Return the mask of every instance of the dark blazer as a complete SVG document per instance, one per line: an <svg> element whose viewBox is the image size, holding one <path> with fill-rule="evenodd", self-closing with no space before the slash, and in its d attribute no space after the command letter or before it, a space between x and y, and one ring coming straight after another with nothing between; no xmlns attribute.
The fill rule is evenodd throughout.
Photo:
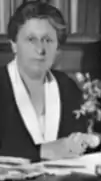
<svg viewBox="0 0 101 181"><path fill-rule="evenodd" d="M32 159L34 161L39 161L40 159L40 145L35 145L29 133L25 127L21 116L18 109L15 101L11 84L8 73L6 67L2 67L0 71L0 155L11 156L23 157ZM86 132L86 122L82 116L79 120L75 120L75 115L73 114L73 110L78 109L80 105L81 101L81 92L78 88L75 82L62 72L52 71L57 80L60 92L61 104L61 117L59 130L58 134L58 138L67 136L71 133L77 131Z"/></svg>

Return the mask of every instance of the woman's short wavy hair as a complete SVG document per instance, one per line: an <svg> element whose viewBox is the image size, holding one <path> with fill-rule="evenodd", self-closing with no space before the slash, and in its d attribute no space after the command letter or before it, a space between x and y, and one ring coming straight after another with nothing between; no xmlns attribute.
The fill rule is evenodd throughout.
<svg viewBox="0 0 101 181"><path fill-rule="evenodd" d="M18 32L21 26L28 20L33 18L44 19L48 19L48 20L55 29L56 29L57 33L58 41L59 45L64 44L66 40L67 36L67 31L66 24L62 15L60 11L55 7L47 3L43 3L38 1L28 1L28 2L21 4L17 9L14 14L10 19L9 23L8 24L8 28L7 30L8 34L8 38L14 42L16 42Z"/></svg>

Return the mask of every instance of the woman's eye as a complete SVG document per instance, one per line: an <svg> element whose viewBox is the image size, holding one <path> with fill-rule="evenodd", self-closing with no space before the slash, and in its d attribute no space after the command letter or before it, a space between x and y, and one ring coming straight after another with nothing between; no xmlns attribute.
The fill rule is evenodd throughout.
<svg viewBox="0 0 101 181"><path fill-rule="evenodd" d="M30 37L27 39L31 42L35 42L36 41L35 37Z"/></svg>
<svg viewBox="0 0 101 181"><path fill-rule="evenodd" d="M46 42L49 43L53 42L53 40L49 38L48 39L47 37Z"/></svg>

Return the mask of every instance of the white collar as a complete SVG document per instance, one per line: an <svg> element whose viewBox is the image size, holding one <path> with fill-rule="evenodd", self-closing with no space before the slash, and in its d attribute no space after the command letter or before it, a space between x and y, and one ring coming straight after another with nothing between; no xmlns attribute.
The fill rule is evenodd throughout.
<svg viewBox="0 0 101 181"><path fill-rule="evenodd" d="M45 130L44 139L41 133L39 122L38 122L35 110L34 109L30 100L30 98L22 81L18 70L16 60L14 60L8 64L8 71L13 89L15 100L19 110L21 116L23 121L33 140L36 144L44 143L45 142L52 141L57 139L58 132L60 119L60 98L58 86L57 82L55 78L52 73L49 74L51 78L51 81L46 81L45 84L45 97L46 103L45 101L46 106L45 125Z"/></svg>

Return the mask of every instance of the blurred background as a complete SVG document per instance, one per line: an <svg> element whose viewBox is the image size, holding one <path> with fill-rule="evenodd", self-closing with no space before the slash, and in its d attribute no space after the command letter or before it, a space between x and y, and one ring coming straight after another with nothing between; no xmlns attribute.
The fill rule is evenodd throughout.
<svg viewBox="0 0 101 181"><path fill-rule="evenodd" d="M90 72L93 77L97 77L101 78L101 47L101 0L38 0L40 1L49 3L60 9L65 19L67 25L67 29L68 37L65 44L61 46L62 54L57 57L54 65L53 68L65 72L73 78L75 79L74 75L75 75L76 72ZM28 0L0 0L0 65L3 66L13 58L13 56L10 45L7 38L7 26L9 19L13 14L18 6L22 3L24 3Z"/></svg>

